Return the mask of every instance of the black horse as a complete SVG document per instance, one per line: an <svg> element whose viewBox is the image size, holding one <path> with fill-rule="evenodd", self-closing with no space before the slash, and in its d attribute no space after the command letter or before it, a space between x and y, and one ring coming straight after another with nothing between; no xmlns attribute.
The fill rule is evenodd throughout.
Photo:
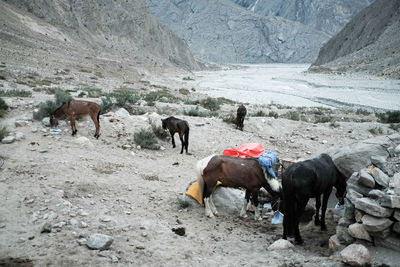
<svg viewBox="0 0 400 267"><path fill-rule="evenodd" d="M237 110L236 127L237 130L238 128L242 131L243 131L244 121L245 116L247 112L247 111L244 105L242 103Z"/></svg>
<svg viewBox="0 0 400 267"><path fill-rule="evenodd" d="M162 121L162 125L163 129L168 129L171 135L173 148L175 148L176 147L174 137L174 133L178 132L181 142L182 147L181 148L181 155L183 152L184 147L187 155L188 154L189 136L189 125L187 121L176 118L172 116L165 119L161 119Z"/></svg>
<svg viewBox="0 0 400 267"><path fill-rule="evenodd" d="M282 175L282 183L284 207L283 235L283 239L287 239L288 236L294 236L297 244L303 243L299 230L299 217L303 214L306 204L310 198L316 198L316 204L315 225L321 225L321 230L326 230L325 218L325 214L327 207L327 202L333 186L336 188L336 196L339 200L339 204L343 204L346 191L346 177L337 169L329 155L322 153L319 157L312 159L292 164L287 169ZM323 195L321 215L321 220L319 217L319 210L321 206L321 195Z"/></svg>

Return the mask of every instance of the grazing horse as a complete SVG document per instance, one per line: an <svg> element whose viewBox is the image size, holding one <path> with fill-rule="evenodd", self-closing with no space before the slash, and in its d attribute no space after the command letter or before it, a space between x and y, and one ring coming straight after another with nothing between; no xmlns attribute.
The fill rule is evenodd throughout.
<svg viewBox="0 0 400 267"><path fill-rule="evenodd" d="M282 175L282 184L284 207L283 239L287 239L287 236L294 236L297 244L303 243L299 230L299 218L303 213L309 198L316 198L316 206L315 225L321 225L321 230L326 230L325 218L325 214L327 207L327 202L333 186L336 188L336 196L339 200L340 204L343 204L346 191L346 177L337 169L329 155L322 153L319 157L304 161L294 163L288 167ZM321 220L319 217L319 210L321 206L321 195L323 195L321 215Z"/></svg>
<svg viewBox="0 0 400 267"><path fill-rule="evenodd" d="M187 121L176 118L172 116L165 119L161 119L162 121L162 125L163 129L168 129L171 135L173 148L175 148L176 147L174 137L174 133L178 132L180 140L181 140L181 155L183 152L184 147L187 155L188 154L189 136L189 125Z"/></svg>
<svg viewBox="0 0 400 267"><path fill-rule="evenodd" d="M72 130L73 137L77 132L75 124L75 116L84 115L90 115L90 116L94 123L96 128L96 132L94 137L98 138L100 135L100 129L99 118L101 107L96 103L87 101L75 100L71 100L64 103L58 108L50 114L50 124L52 128L58 125L58 119L62 117L63 115L67 115L69 118Z"/></svg>
<svg viewBox="0 0 400 267"><path fill-rule="evenodd" d="M250 195L253 196L251 200L256 208L255 209L255 220L261 220L258 204L258 192L261 187L265 188L271 195L279 195L281 190L281 186L277 179L270 177L265 168L258 162L257 158L239 158L221 155L212 155L197 162L197 176L199 185L205 206L205 216L212 217L218 214L212 199L212 194L218 182L222 182L222 186L240 188L246 189L245 199L240 214L241 217L247 217L246 212L249 203Z"/></svg>
<svg viewBox="0 0 400 267"><path fill-rule="evenodd" d="M247 112L247 111L244 105L242 103L237 110L236 127L237 130L239 128L242 132L243 130L243 126L245 116Z"/></svg>

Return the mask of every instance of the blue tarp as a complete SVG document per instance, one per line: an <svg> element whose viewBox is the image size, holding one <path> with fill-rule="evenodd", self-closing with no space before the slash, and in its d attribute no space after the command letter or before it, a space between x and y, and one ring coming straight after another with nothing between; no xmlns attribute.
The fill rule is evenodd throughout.
<svg viewBox="0 0 400 267"><path fill-rule="evenodd" d="M276 178L276 176L273 170L273 166L274 166L278 158L277 152L276 154L275 152L268 150L266 150L262 155L258 157L258 160L261 165L265 167L268 173L269 174L274 178Z"/></svg>

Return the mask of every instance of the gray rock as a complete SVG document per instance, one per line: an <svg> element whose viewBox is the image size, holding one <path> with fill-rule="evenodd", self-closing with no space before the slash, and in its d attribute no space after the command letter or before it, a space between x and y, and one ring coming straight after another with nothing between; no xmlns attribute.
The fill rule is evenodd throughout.
<svg viewBox="0 0 400 267"><path fill-rule="evenodd" d="M47 127L50 127L50 118L48 117L46 117L42 119L42 124Z"/></svg>
<svg viewBox="0 0 400 267"><path fill-rule="evenodd" d="M371 242L372 240L370 235L366 230L363 225L364 224L354 223L348 227L348 233L353 237L357 239L360 239L365 240Z"/></svg>
<svg viewBox="0 0 400 267"><path fill-rule="evenodd" d="M377 232L369 232L372 237L374 237L374 239L386 239L392 232L391 228L386 228L385 230Z"/></svg>
<svg viewBox="0 0 400 267"><path fill-rule="evenodd" d="M367 198L363 197L365 198L359 198L354 202L355 208L359 209L371 215L378 217L390 217L393 212L393 209L383 207L378 204L377 201Z"/></svg>
<svg viewBox="0 0 400 267"><path fill-rule="evenodd" d="M346 245L353 243L355 239L348 233L348 228L346 227L341 226L337 226L336 229L336 236L340 242Z"/></svg>
<svg viewBox="0 0 400 267"><path fill-rule="evenodd" d="M362 194L356 191L351 188L349 188L346 193L346 198L350 200L353 204L355 203L357 199L362 198L363 196Z"/></svg>
<svg viewBox="0 0 400 267"><path fill-rule="evenodd" d="M400 222L397 222L393 224L393 231L396 233L400 234Z"/></svg>
<svg viewBox="0 0 400 267"><path fill-rule="evenodd" d="M367 214L362 217L362 222L364 226L365 229L369 232L377 232L382 231L390 227L393 223L393 221L387 218L381 218L375 217Z"/></svg>
<svg viewBox="0 0 400 267"><path fill-rule="evenodd" d="M385 167L385 165L387 157L383 156L371 156L371 160L372 164L378 168L379 168L383 170Z"/></svg>
<svg viewBox="0 0 400 267"><path fill-rule="evenodd" d="M351 189L365 196L367 196L368 195L371 188L366 187L362 185L358 182L359 178L358 176L351 176L350 179L347 180L347 186L348 190Z"/></svg>
<svg viewBox="0 0 400 267"><path fill-rule="evenodd" d="M107 250L111 245L113 242L113 238L110 236L102 234L96 233L94 234L92 234L87 241L86 245L91 249L103 250Z"/></svg>
<svg viewBox="0 0 400 267"><path fill-rule="evenodd" d="M329 248L331 252L334 252L340 250L343 246L337 236L338 235L334 235L329 238Z"/></svg>
<svg viewBox="0 0 400 267"><path fill-rule="evenodd" d="M395 220L400 221L400 210L398 209L396 209L393 215L394 219L397 219Z"/></svg>
<svg viewBox="0 0 400 267"><path fill-rule="evenodd" d="M364 169L362 169L359 174L359 176L358 183L369 188L374 188L375 186L375 181L373 177Z"/></svg>
<svg viewBox="0 0 400 267"><path fill-rule="evenodd" d="M388 187L389 183L389 176L384 173L383 171L376 167L371 170L371 174L374 178L376 182L376 183L385 188Z"/></svg>
<svg viewBox="0 0 400 267"><path fill-rule="evenodd" d="M370 197L376 199L378 199L385 196L385 193L384 192L380 190L374 189L375 190L371 190L368 195Z"/></svg>
<svg viewBox="0 0 400 267"><path fill-rule="evenodd" d="M272 251L273 250L285 250L289 249L294 248L294 245L290 242L288 240L280 239L272 243L268 248L268 250Z"/></svg>
<svg viewBox="0 0 400 267"><path fill-rule="evenodd" d="M394 153L398 155L400 155L400 144L396 146L394 150Z"/></svg>
<svg viewBox="0 0 400 267"><path fill-rule="evenodd" d="M355 208L351 201L346 198L345 199L344 209L344 213L343 217L349 220L354 220L354 214Z"/></svg>
<svg viewBox="0 0 400 267"><path fill-rule="evenodd" d="M18 127L23 127L27 125L27 122L23 120L19 120L15 121L15 126Z"/></svg>
<svg viewBox="0 0 400 267"><path fill-rule="evenodd" d="M339 226L348 227L349 225L354 223L354 220L350 220L345 218L346 217L342 217L341 219L340 217L338 224Z"/></svg>
<svg viewBox="0 0 400 267"><path fill-rule="evenodd" d="M15 138L18 142L19 141L23 139L25 139L25 137L23 133L18 131L14 133Z"/></svg>
<svg viewBox="0 0 400 267"><path fill-rule="evenodd" d="M47 222L42 226L41 233L50 233L52 228L52 224L49 222Z"/></svg>
<svg viewBox="0 0 400 267"><path fill-rule="evenodd" d="M0 141L4 144L9 144L13 143L16 139L14 136L10 135L5 137Z"/></svg>
<svg viewBox="0 0 400 267"><path fill-rule="evenodd" d="M365 246L358 244L351 244L340 252L340 260L343 262L352 266L362 266L366 265L370 262L371 258L370 252L369 251Z"/></svg>
<svg viewBox="0 0 400 267"><path fill-rule="evenodd" d="M362 223L362 218L365 214L366 213L360 210L356 209L355 210L355 221L359 223Z"/></svg>
<svg viewBox="0 0 400 267"><path fill-rule="evenodd" d="M400 188L400 173L396 173L393 175L394 176L390 178L389 183L389 187L394 188Z"/></svg>
<svg viewBox="0 0 400 267"><path fill-rule="evenodd" d="M123 108L118 109L115 113L115 116L122 118L126 118L130 117L130 116L129 112L125 109Z"/></svg>
<svg viewBox="0 0 400 267"><path fill-rule="evenodd" d="M392 208L400 208L400 196L398 195L386 195L378 199L378 203L383 206L385 207Z"/></svg>
<svg viewBox="0 0 400 267"><path fill-rule="evenodd" d="M394 250L400 252L400 237L396 234L392 234L390 235L384 239L380 238L376 238L374 241L376 246L379 246Z"/></svg>

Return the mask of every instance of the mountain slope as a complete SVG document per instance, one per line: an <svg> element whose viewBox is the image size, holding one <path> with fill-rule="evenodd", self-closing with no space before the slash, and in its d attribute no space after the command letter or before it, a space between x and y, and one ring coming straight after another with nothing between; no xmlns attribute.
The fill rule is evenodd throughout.
<svg viewBox="0 0 400 267"><path fill-rule="evenodd" d="M199 69L199 65L193 57L184 42L163 25L159 24L152 16L140 0L129 1L79 0L64 1L48 0L9 0L0 2L1 8L1 33L5 38L2 42L12 42L13 38L18 38L13 42L19 44L24 43L24 36L32 36L31 44L40 43L42 39L50 38L52 42L60 42L52 48L59 46L76 46L93 51L115 54L125 58L131 57L139 61L151 64L164 64L189 69Z"/></svg>
<svg viewBox="0 0 400 267"><path fill-rule="evenodd" d="M338 32L361 10L371 4L375 0L324 0L320 1L312 0L304 0L300 1L296 0L270 0L266 1L254 0L231 0L234 2L257 14L266 16L271 15L278 16L310 26L315 29L326 33L332 36Z"/></svg>
<svg viewBox="0 0 400 267"><path fill-rule="evenodd" d="M193 54L203 59L216 62L231 63L256 63L279 62L313 62L323 42L329 38L327 34L317 31L305 25L278 17L270 16L266 17L255 14L237 5L229 0L204 0L200 1L196 0L179 1L173 0L144 0L156 18L167 25L188 44Z"/></svg>
<svg viewBox="0 0 400 267"><path fill-rule="evenodd" d="M314 71L331 70L342 72L345 71L364 71L372 74L400 78L400 1L396 0L378 0L362 11L340 32L321 48L318 58L310 69Z"/></svg>

